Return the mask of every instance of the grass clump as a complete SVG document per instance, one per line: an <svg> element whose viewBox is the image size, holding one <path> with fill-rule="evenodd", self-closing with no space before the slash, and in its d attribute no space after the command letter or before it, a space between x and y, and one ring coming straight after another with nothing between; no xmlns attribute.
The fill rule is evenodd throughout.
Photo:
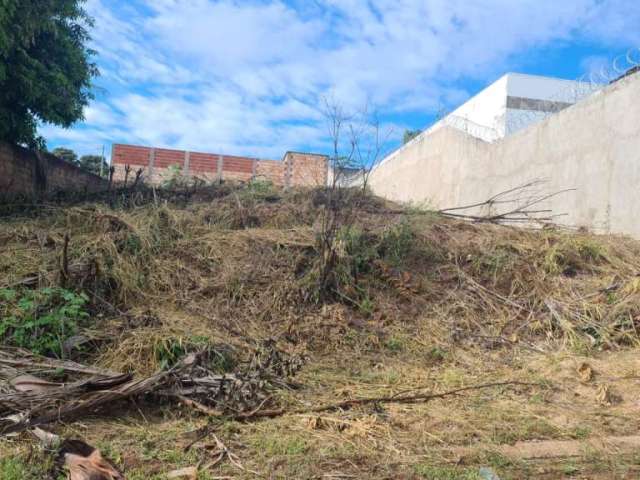
<svg viewBox="0 0 640 480"><path fill-rule="evenodd" d="M404 219L397 224L390 227L384 231L377 246L377 253L380 258L394 267L402 267L406 266L408 260L418 249L417 240L417 236L408 219Z"/></svg>
<svg viewBox="0 0 640 480"><path fill-rule="evenodd" d="M34 479L38 477L33 476L28 465L16 458L7 458L3 459L0 459L0 477L4 480L21 480Z"/></svg>
<svg viewBox="0 0 640 480"><path fill-rule="evenodd" d="M297 456L305 454L309 450L310 446L306 440L300 436L296 435L285 435L274 433L255 437L252 442L253 446L258 450L264 453L267 457L278 456Z"/></svg>
<svg viewBox="0 0 640 480"><path fill-rule="evenodd" d="M598 263L607 259L606 252L603 246L592 239L576 237L568 237L562 239L549 248L544 256L543 266L546 272L550 274L562 274L568 276L574 276L578 273L591 270Z"/></svg>
<svg viewBox="0 0 640 480"><path fill-rule="evenodd" d="M44 478L48 478L47 471L50 467L51 463L50 459L36 462L25 459L22 456L15 455L5 458L0 458L0 479L5 480L40 480Z"/></svg>

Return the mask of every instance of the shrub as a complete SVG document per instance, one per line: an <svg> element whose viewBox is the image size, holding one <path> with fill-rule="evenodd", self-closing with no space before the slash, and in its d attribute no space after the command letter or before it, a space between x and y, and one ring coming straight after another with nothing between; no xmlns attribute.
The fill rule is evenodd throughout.
<svg viewBox="0 0 640 480"><path fill-rule="evenodd" d="M262 177L255 177L247 184L246 193L253 196L257 199L269 199L274 196L278 193L272 181L266 178Z"/></svg>
<svg viewBox="0 0 640 480"><path fill-rule="evenodd" d="M185 176L183 172L183 168L179 164L170 165L167 169L167 174L163 180L162 185L163 188L169 188L167 189L175 188L184 187L188 185L189 181L189 177Z"/></svg>
<svg viewBox="0 0 640 480"><path fill-rule="evenodd" d="M416 238L412 227L408 220L405 219L400 223L389 228L385 231L380 240L377 250L380 257L393 266L398 267L405 265L407 260L416 247Z"/></svg>
<svg viewBox="0 0 640 480"><path fill-rule="evenodd" d="M0 307L0 338L5 343L30 350L34 353L42 355L53 355L59 357L64 356L64 342L77 333L80 325L89 315L84 309L89 298L84 294L56 287L33 290L26 290L22 292L11 289L0 289L0 299L3 303Z"/></svg>
<svg viewBox="0 0 640 480"><path fill-rule="evenodd" d="M432 255L421 247L410 222L406 220L400 223L391 226L378 233L367 231L355 226L344 227L337 230L334 245L335 258L332 267L328 272L329 277L327 283L334 299L346 301L356 307L365 315L371 315L376 308L372 293L375 289L370 288L380 281L379 269L391 267L400 271L419 256L428 256ZM310 297L317 301L321 295L315 295Z"/></svg>

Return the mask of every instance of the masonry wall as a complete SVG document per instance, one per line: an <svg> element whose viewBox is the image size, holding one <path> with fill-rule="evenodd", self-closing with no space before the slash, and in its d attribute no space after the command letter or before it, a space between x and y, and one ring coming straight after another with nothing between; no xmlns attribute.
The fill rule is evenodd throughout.
<svg viewBox="0 0 640 480"><path fill-rule="evenodd" d="M322 155L288 152L282 161L255 159L255 158L184 151L119 144L114 144L112 155L112 163L115 168L114 179L124 181L126 165L130 165L129 179L134 179L136 169L142 168L145 181L159 186L178 172L187 177L195 177L208 181L224 180L247 181L255 177L263 177L280 186L315 186L326 185L327 157Z"/></svg>
<svg viewBox="0 0 640 480"><path fill-rule="evenodd" d="M0 141L0 199L7 200L20 197L33 198L52 195L60 191L94 192L106 189L109 184L106 180L85 171L50 154L41 152L37 154L33 151L6 143Z"/></svg>
<svg viewBox="0 0 640 480"><path fill-rule="evenodd" d="M326 156L322 155L308 153L294 152L287 152L284 157L283 162L288 170L285 174L289 185L306 186L323 186L327 185L328 165L328 160Z"/></svg>
<svg viewBox="0 0 640 480"><path fill-rule="evenodd" d="M494 195L536 179L547 179L542 189L549 193L567 189L575 189L552 198L539 206L565 216L557 218L558 223L604 232L629 234L640 238L640 224L636 213L640 204L640 74L622 80L539 123L494 143L487 143L450 127L442 128L391 155L370 174L369 184L375 193L396 201L428 204L437 208L455 207L483 201Z"/></svg>

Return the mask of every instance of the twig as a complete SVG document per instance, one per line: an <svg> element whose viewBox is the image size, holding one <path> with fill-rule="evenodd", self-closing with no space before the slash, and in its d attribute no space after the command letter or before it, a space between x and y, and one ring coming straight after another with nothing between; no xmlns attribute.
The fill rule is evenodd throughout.
<svg viewBox="0 0 640 480"><path fill-rule="evenodd" d="M68 247L70 238L68 233L65 233L61 261L61 287L66 288L69 279L68 260Z"/></svg>
<svg viewBox="0 0 640 480"><path fill-rule="evenodd" d="M465 273L462 269L458 267L458 273L470 284L472 288L480 290L510 306L522 311L523 310L527 312L534 313L528 308L519 304L500 294L491 290L490 290L478 283L471 277Z"/></svg>
<svg viewBox="0 0 640 480"><path fill-rule="evenodd" d="M571 191L576 191L572 188L557 191L547 194L542 194L538 191L530 192L532 188L544 183L544 180L535 180L519 186L499 193L484 201L462 206L442 209L436 212L443 216L479 222L498 223L512 222L516 223L539 222L551 222L556 218L565 214L553 215L551 209L531 209L536 205L556 196ZM509 210L499 213L483 215L478 215L452 212L468 210L483 207L492 207L498 204L514 204L514 207ZM517 192L523 192L523 196L512 196Z"/></svg>
<svg viewBox="0 0 640 480"><path fill-rule="evenodd" d="M363 405L379 403L421 403L454 395L464 392L504 386L542 386L538 383L534 383L518 381L506 381L504 382L498 382L488 383L464 387L440 393L431 393L401 396L394 395L382 397L368 397L356 399L352 399L336 403L314 407L289 410L285 409L271 410L243 413L233 416L235 420L266 417L271 418L286 415L295 414L316 413L350 408L359 405Z"/></svg>
<svg viewBox="0 0 640 480"><path fill-rule="evenodd" d="M223 412L206 406L201 403L178 394L174 396L182 403L186 406L193 408L207 415L212 416L221 416Z"/></svg>
<svg viewBox="0 0 640 480"><path fill-rule="evenodd" d="M239 213L242 226L243 230L247 228L247 223L245 218L244 209L238 196L236 192L233 192L233 195L236 201L238 207L238 211Z"/></svg>
<svg viewBox="0 0 640 480"><path fill-rule="evenodd" d="M218 464L226 457L232 465L241 470L247 472L251 473L257 476L261 476L258 472L248 469L241 464L237 455L233 454L219 438L215 434L211 434L214 440L218 449L214 454L218 457L212 462L205 466L204 469L207 470L212 468Z"/></svg>

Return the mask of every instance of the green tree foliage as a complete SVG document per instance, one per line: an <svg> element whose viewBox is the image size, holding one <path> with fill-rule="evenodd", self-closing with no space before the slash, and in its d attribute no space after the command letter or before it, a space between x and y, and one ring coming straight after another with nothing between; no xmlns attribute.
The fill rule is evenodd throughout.
<svg viewBox="0 0 640 480"><path fill-rule="evenodd" d="M107 173L109 169L109 166L104 157L100 155L84 155L79 158L78 165L85 170L98 175L102 175Z"/></svg>
<svg viewBox="0 0 640 480"><path fill-rule="evenodd" d="M405 131L403 135L403 144L405 144L417 136L421 133L421 130L405 130Z"/></svg>
<svg viewBox="0 0 640 480"><path fill-rule="evenodd" d="M73 164L78 165L78 157L76 153L72 150L64 147L56 147L51 153L61 159Z"/></svg>
<svg viewBox="0 0 640 480"><path fill-rule="evenodd" d="M89 39L87 28L93 23L82 7L84 0L0 0L0 140L44 149L44 141L37 133L38 123L49 123L69 128L74 122L83 118L83 109L92 97L91 92L92 79L99 74L92 57L96 53L87 47Z"/></svg>

